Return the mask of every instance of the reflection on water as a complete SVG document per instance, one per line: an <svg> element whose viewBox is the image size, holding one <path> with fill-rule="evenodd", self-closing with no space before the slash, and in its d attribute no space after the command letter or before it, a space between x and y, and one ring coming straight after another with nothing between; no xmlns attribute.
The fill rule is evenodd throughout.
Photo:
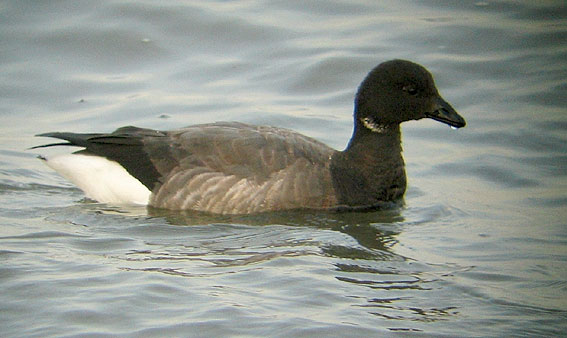
<svg viewBox="0 0 567 338"><path fill-rule="evenodd" d="M422 264L397 254L391 248L395 246L404 219L401 208L362 213L294 211L235 216L206 214L192 211L183 212L153 209L147 210L151 221L160 224L164 221L191 233L191 240L184 236L182 242L169 240L164 243L153 242L142 250L134 250L113 258L125 261L122 268L126 271L141 271L190 278L210 278L247 270L262 270L264 274L270 274L271 268L280 269L287 259L313 259L332 258L334 268L324 273L340 282L356 286L346 296L355 300L354 304L371 315L391 320L408 320L414 322L434 322L459 314L459 303L441 308L428 301L419 306L413 302L409 306L405 301L412 299L418 294L432 292L441 276L472 269L467 267ZM421 331L415 327L397 327L392 331ZM112 214L113 209L105 209L103 213ZM381 298L376 298L380 292L386 292ZM143 229L145 233L153 233L153 230ZM199 272L195 271L195 265L200 266Z"/></svg>
<svg viewBox="0 0 567 338"><path fill-rule="evenodd" d="M357 254L361 258L369 259L373 257L377 258L386 254L389 246L395 244L396 231L393 229L382 231L389 224L403 222L400 208L391 208L387 210L368 212L345 212L297 210L266 213L251 215L213 215L192 211L172 211L160 209L150 208L148 214L154 217L163 217L168 224L181 225L228 224L237 224L257 226L279 225L301 227L312 227L337 231L351 236L363 249L344 248L332 246L323 248L324 252L332 256L347 258L356 258Z"/></svg>
<svg viewBox="0 0 567 338"><path fill-rule="evenodd" d="M439 336L561 336L567 331L567 236L565 224L567 217L566 53L565 44L567 7L560 1L420 1L314 1L304 2L156 2L70 1L48 2L4 1L0 7L0 33L3 47L0 56L0 288L0 331L5 337L110 335L145 336L383 336L393 333ZM330 212L298 211L242 216L224 216L102 205L86 200L81 192L44 167L27 148L37 144L31 135L48 131L108 132L125 125L163 129L222 120L267 124L294 129L342 150L352 132L352 100L358 84L375 64L391 58L412 59L430 69L443 96L467 119L468 127L455 131L424 120L402 126L409 184L404 205L371 212Z"/></svg>

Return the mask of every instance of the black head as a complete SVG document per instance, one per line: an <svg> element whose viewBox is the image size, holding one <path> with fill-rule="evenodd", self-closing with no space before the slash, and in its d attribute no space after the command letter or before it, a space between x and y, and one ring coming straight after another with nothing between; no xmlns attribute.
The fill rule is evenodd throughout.
<svg viewBox="0 0 567 338"><path fill-rule="evenodd" d="M371 71L360 85L355 102L355 113L356 123L370 129L377 128L383 126L396 125L405 121L431 118L457 128L465 127L465 120L439 95L432 76L424 67L409 61L401 60L392 60L380 64Z"/></svg>

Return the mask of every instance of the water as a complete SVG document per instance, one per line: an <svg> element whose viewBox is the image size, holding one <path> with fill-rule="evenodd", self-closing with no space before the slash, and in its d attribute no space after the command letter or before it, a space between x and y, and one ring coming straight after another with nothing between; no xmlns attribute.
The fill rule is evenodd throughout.
<svg viewBox="0 0 567 338"><path fill-rule="evenodd" d="M386 335L445 336L562 336L567 329L567 94L567 8L562 1L251 1L132 2L112 1L5 1L0 4L0 197L0 332L3 337L34 336L382 336ZM167 129L197 123L231 120L291 128L343 149L351 133L352 101L356 86L374 65L390 58L406 58L422 64L432 71L442 94L467 120L467 127L456 131L433 121L409 122L403 128L409 185L404 207L372 213L326 213L290 212L245 216L214 216L102 205L84 200L81 192L42 165L28 148L44 141L31 136L46 131L110 131L125 125Z"/></svg>

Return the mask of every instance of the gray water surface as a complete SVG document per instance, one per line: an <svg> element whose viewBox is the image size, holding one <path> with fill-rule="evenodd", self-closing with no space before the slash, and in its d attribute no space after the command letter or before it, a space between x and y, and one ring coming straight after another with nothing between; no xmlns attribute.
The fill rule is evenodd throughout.
<svg viewBox="0 0 567 338"><path fill-rule="evenodd" d="M405 336L563 336L567 330L567 10L563 1L210 1L103 1L0 1L0 335L4 337L117 336ZM106 205L85 200L83 194L36 159L38 152L25 150L44 141L32 135L50 131L108 132L125 125L164 129L224 120L273 125L294 129L342 150L352 131L352 102L357 86L372 66L392 58L410 59L427 67L434 75L441 94L467 119L468 127L455 131L433 121L408 122L403 127L409 187L402 208L364 213L286 212L245 216L218 216Z"/></svg>

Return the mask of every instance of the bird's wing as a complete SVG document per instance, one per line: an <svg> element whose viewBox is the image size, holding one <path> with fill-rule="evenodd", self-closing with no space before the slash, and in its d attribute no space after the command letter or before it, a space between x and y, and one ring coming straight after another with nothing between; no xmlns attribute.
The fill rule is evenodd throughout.
<svg viewBox="0 0 567 338"><path fill-rule="evenodd" d="M169 132L166 138L144 138L145 148L156 169L162 176L159 186L155 189L151 201L151 205L172 209L190 209L221 213L246 213L281 209L300 208L323 208L335 203L329 165L334 150L315 140L285 129L259 126L253 126L237 123L217 123L205 125L200 125Z"/></svg>

